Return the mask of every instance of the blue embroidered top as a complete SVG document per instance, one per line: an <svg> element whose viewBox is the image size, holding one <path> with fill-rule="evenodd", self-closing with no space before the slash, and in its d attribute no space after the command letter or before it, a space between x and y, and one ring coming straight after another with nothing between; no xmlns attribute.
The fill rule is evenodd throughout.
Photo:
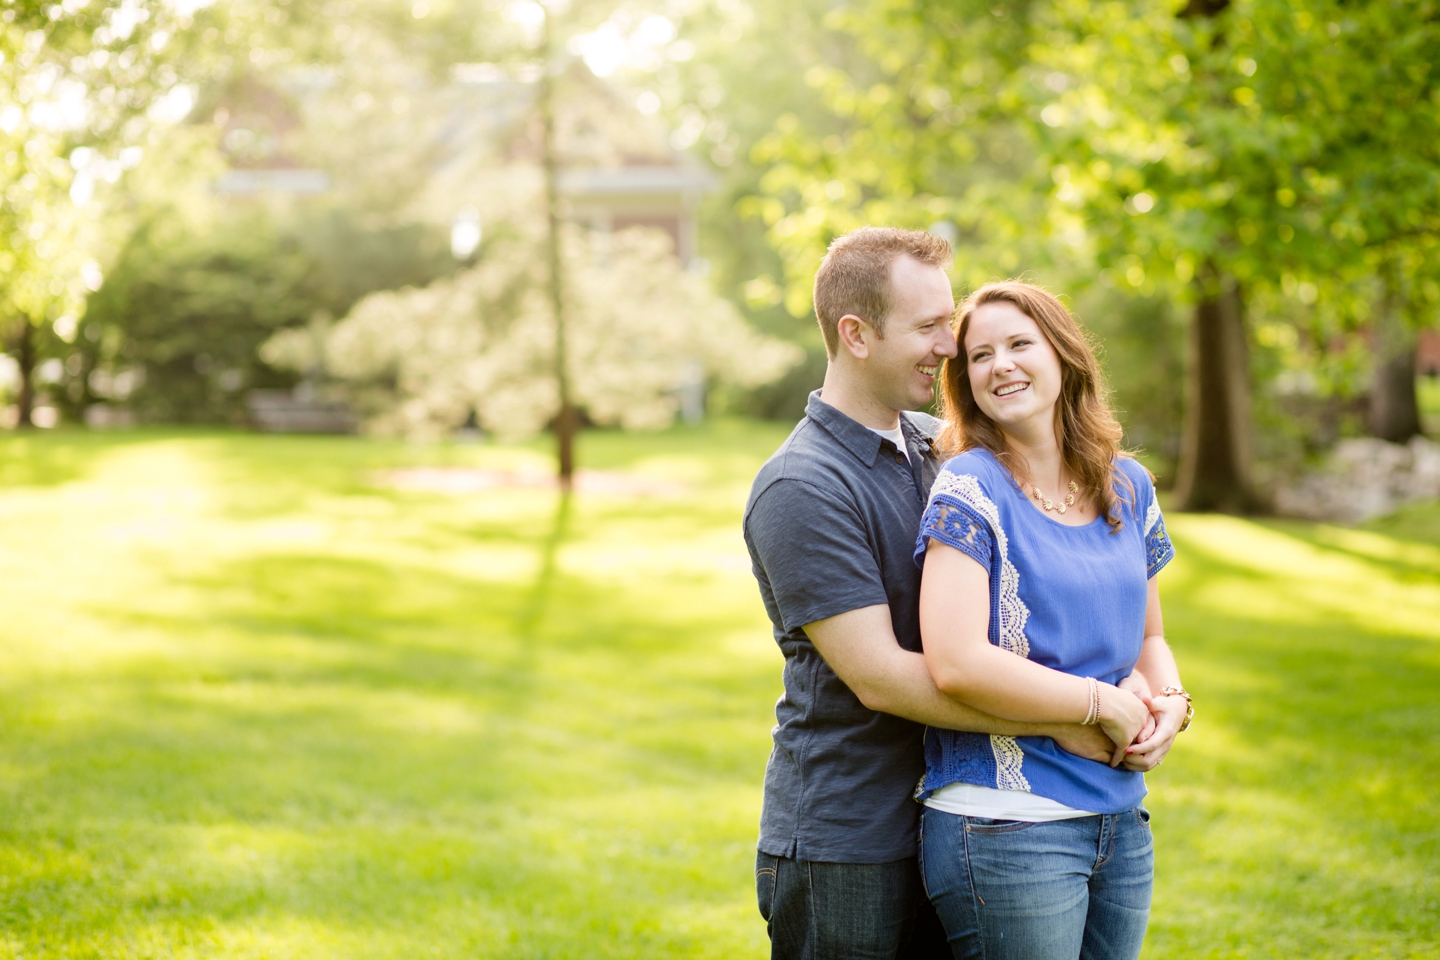
<svg viewBox="0 0 1440 960"><path fill-rule="evenodd" d="M916 545L916 563L922 565L929 538L960 549L990 571L990 642L1056 670L1116 684L1131 672L1141 652L1149 581L1174 555L1148 473L1133 459L1119 459L1117 469L1133 484L1134 496L1117 483L1124 523L1115 534L1102 517L1084 526L1066 526L1032 506L1009 473L988 450L976 448L946 462L932 487ZM1146 793L1143 775L1068 754L1047 737L1006 737L927 728L925 742L926 772L915 795L922 800L943 786L958 782L1035 793L1077 809L1115 814L1136 806Z"/></svg>

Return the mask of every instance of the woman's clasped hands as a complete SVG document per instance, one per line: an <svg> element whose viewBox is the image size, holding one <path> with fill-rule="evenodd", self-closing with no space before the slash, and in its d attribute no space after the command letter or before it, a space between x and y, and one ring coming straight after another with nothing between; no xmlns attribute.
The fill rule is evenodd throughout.
<svg viewBox="0 0 1440 960"><path fill-rule="evenodd" d="M1113 767L1123 765L1125 769L1147 772L1159 766L1170 749L1187 713L1188 704L1181 697L1173 696L1154 697L1143 675L1137 672L1128 676L1108 691L1115 702L1111 707L1126 718L1124 725L1117 721L1106 725L1106 691L1102 685L1100 725L1116 746L1116 751L1109 764ZM1132 724L1136 725L1128 740L1122 740Z"/></svg>

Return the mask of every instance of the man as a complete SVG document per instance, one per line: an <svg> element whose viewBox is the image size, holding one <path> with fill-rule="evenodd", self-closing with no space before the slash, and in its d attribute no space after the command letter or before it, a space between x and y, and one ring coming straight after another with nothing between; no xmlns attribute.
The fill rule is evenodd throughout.
<svg viewBox="0 0 1440 960"><path fill-rule="evenodd" d="M916 860L919 806L910 796L923 771L922 725L1011 736L1048 734L1073 753L1108 760L1109 743L1095 727L1014 723L986 715L939 693L922 659L918 617L919 572L912 559L921 514L940 462L933 446L939 421L911 410L930 404L939 364L957 353L949 322L955 305L947 274L949 243L925 232L866 227L833 242L816 276L814 302L829 358L823 388L810 396L805 417L756 477L745 513L744 532L764 602L786 661L766 779L756 871L760 909L768 925L774 959L949 957L948 946L923 892Z"/></svg>

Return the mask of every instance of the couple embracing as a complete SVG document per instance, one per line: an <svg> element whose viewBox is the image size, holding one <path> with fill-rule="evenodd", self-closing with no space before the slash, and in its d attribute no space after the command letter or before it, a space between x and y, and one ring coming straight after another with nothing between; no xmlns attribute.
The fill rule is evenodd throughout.
<svg viewBox="0 0 1440 960"><path fill-rule="evenodd" d="M1190 716L1189 702L1163 634L1156 574L1173 556L1149 472L1120 449L1121 436L1091 344L1061 302L1038 286L1015 281L986 285L956 308L945 269L951 253L946 241L923 232L868 227L835 240L816 275L814 305L830 356L824 386L809 398L805 417L756 477L743 526L765 605L784 656L784 685L765 782L755 881L775 958L982 958L986 960L1132 960L1139 955L1149 912L1154 860L1143 774L1159 764ZM940 379L943 421L912 411L930 404Z"/></svg>

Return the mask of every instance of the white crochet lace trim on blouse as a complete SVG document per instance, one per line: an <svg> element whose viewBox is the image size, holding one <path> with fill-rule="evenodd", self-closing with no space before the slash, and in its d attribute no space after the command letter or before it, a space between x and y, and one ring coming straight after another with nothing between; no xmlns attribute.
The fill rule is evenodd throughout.
<svg viewBox="0 0 1440 960"><path fill-rule="evenodd" d="M1000 523L998 508L984 493L976 476L945 471L938 476L932 487L929 499L933 502L938 496L947 496L957 500L974 510L988 522L995 539L995 546L1000 558L1001 581L999 592L999 644L1002 648L1028 659L1029 645L1024 630L1029 614L1028 609L1018 595L1019 573L1008 558L1008 539Z"/></svg>
<svg viewBox="0 0 1440 960"><path fill-rule="evenodd" d="M1148 537L1154 530L1161 517L1161 512L1159 504L1157 500L1152 500L1147 510L1144 529L1144 537Z"/></svg>
<svg viewBox="0 0 1440 960"><path fill-rule="evenodd" d="M984 494L977 476L941 471L932 487L929 498L932 503L938 496L947 496L957 500L974 510L989 523L1000 560L1000 584L998 593L999 647L1028 659L1029 645L1024 629L1030 612L1018 595L1019 573L1008 557L1008 539L1001 525L997 505ZM1030 791L1030 786L1022 771L1023 750L1013 737L990 735L990 743L996 761L997 777L996 786L1000 789Z"/></svg>
<svg viewBox="0 0 1440 960"><path fill-rule="evenodd" d="M1006 736L990 735L990 742L996 763L996 785L998 789L1030 792L1030 786L1022 770L1024 755L1023 750L1014 738Z"/></svg>

